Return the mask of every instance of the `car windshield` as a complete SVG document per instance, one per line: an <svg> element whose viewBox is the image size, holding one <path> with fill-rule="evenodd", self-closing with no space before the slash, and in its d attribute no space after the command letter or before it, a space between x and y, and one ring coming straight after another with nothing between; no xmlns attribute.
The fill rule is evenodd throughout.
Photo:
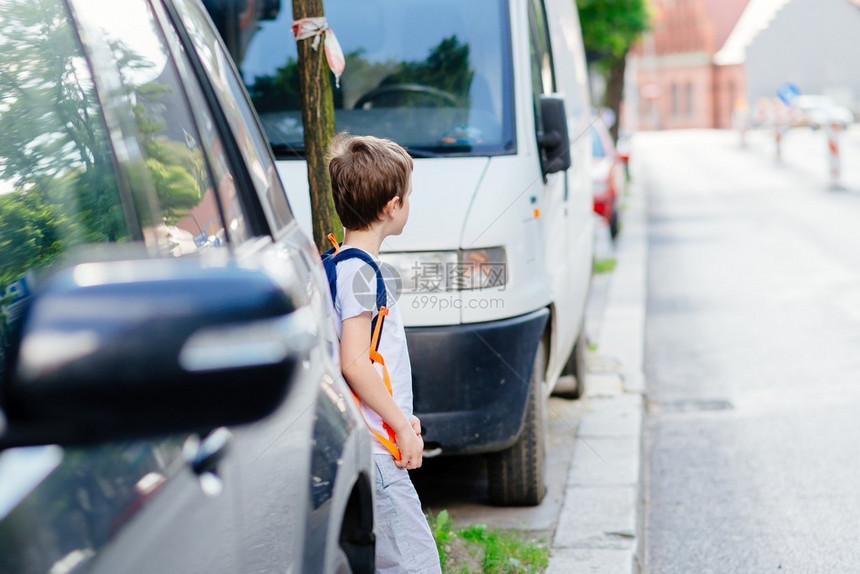
<svg viewBox="0 0 860 574"><path fill-rule="evenodd" d="M465 155L513 153L514 144L511 67L506 0L439 0L432 2L417 0L375 0L358 3L353 0L326 0L326 16L343 49L347 65L338 86L333 89L337 130L389 138L409 148L414 156L444 154ZM274 19L261 20L250 38L225 15L223 4L209 1L208 6L237 63L275 153L279 158L296 157L304 147L299 89L296 44L291 31L292 10L282 8Z"/></svg>

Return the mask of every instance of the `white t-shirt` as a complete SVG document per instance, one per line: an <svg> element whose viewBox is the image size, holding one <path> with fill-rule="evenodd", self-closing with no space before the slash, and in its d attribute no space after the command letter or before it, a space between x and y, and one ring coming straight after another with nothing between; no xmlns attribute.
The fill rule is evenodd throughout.
<svg viewBox="0 0 860 574"><path fill-rule="evenodd" d="M392 396L395 402L407 418L411 418L413 409L412 377L405 333L399 306L392 293L387 292L389 314L385 317L378 349L387 366L393 391ZM337 268L337 290L334 306L339 319L336 323L338 339L342 337L342 322L369 310L376 316L376 275L362 259L354 258L338 263ZM381 417L362 403L361 407L362 413L369 426L384 437L388 433L383 429ZM373 453L388 454L388 450L374 437L373 444ZM384 385L382 377L382 365L373 364L380 376L380 385ZM341 251L348 249L359 249L348 245L341 245Z"/></svg>

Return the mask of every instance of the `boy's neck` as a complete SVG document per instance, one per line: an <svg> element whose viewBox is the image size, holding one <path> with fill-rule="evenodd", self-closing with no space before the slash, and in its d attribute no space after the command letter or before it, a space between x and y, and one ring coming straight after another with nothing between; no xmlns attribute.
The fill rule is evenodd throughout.
<svg viewBox="0 0 860 574"><path fill-rule="evenodd" d="M363 230L345 230L344 240L343 243L363 250L369 253L375 257L378 257L380 247L384 237L378 230L372 226Z"/></svg>

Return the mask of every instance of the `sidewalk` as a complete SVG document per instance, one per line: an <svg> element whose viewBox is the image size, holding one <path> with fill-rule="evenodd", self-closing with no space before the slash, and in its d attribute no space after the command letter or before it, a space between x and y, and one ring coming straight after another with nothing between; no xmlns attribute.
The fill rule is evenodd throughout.
<svg viewBox="0 0 860 574"><path fill-rule="evenodd" d="M586 384L587 398L578 431L564 493L564 501L552 545L548 574L631 574L640 572L639 527L640 488L644 381L643 358L646 294L647 236L647 218L644 191L633 181L625 198L627 208L623 213L623 227L615 247L616 268L611 274L597 333L592 329L589 334L598 347L589 357L589 372Z"/></svg>

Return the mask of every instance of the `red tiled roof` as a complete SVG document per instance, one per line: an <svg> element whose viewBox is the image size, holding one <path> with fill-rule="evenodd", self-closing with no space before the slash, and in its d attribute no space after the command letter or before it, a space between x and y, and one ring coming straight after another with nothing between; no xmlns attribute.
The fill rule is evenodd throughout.
<svg viewBox="0 0 860 574"><path fill-rule="evenodd" d="M704 0L705 8L713 23L715 50L718 51L723 45L737 23L749 0ZM848 0L855 2L860 2L860 0Z"/></svg>

